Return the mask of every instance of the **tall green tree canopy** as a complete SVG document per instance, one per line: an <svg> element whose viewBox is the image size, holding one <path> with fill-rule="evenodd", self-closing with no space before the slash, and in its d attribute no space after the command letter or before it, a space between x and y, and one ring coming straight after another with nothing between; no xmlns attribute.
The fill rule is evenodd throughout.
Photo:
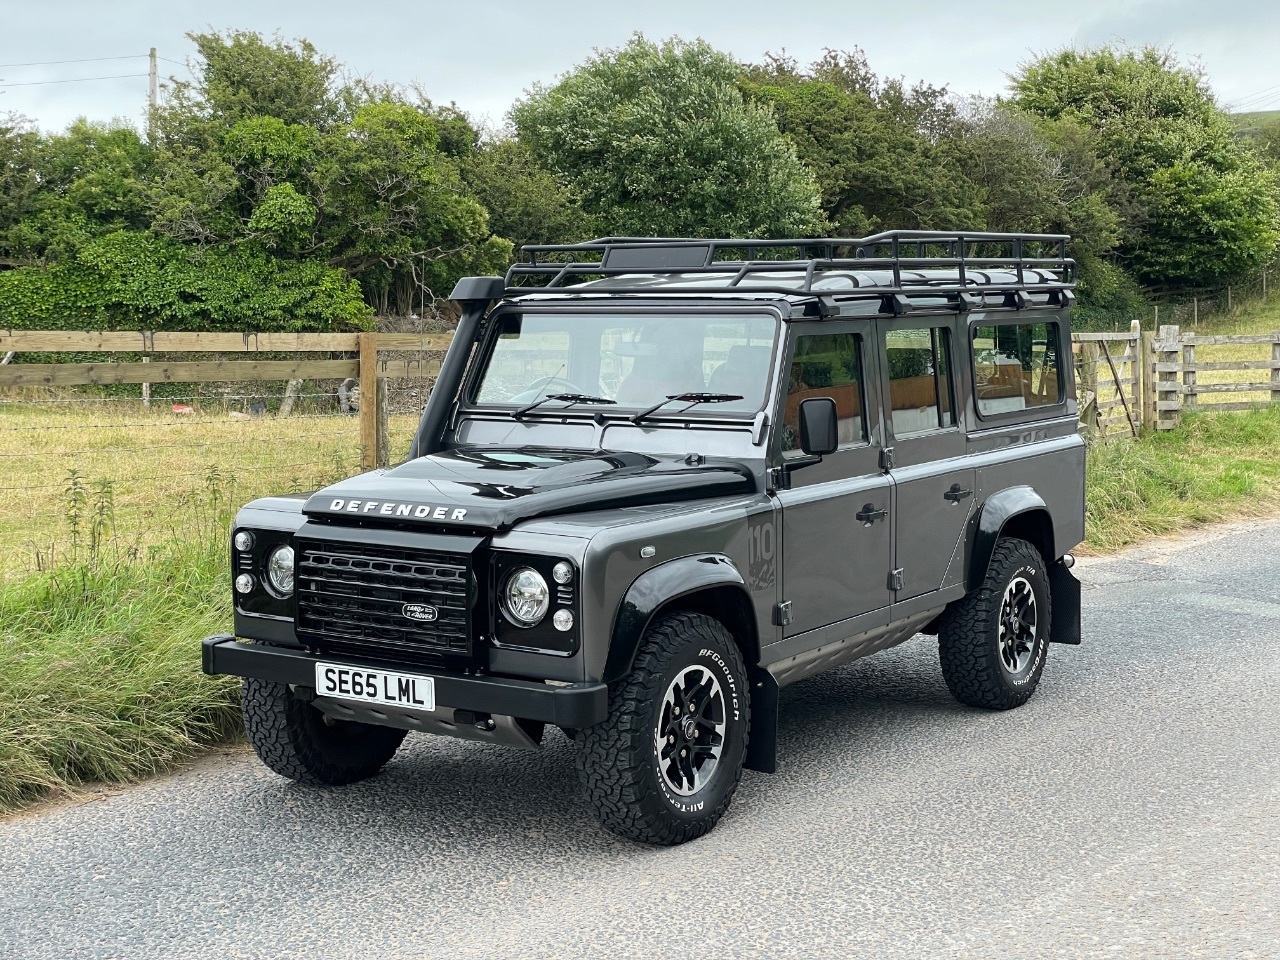
<svg viewBox="0 0 1280 960"><path fill-rule="evenodd" d="M909 89L900 81L881 79L871 70L861 50L847 52L830 51L806 70L785 56L769 56L765 64L747 68L741 87L753 101L772 107L781 130L793 141L801 159L815 174L821 189L823 208L839 235L857 236L883 229L955 229L981 226L983 218L981 200L948 149L956 120L946 91L923 84Z"/></svg>
<svg viewBox="0 0 1280 960"><path fill-rule="evenodd" d="M1217 106L1201 74L1180 64L1171 54L1153 49L1125 50L1106 47L1088 51L1065 50L1025 65L1013 79L1013 103L1027 113L1048 120L1078 125L1095 133L1098 155L1129 188L1133 201L1144 213L1143 229L1129 232L1119 247L1120 258L1142 282L1157 287L1216 284L1263 264L1275 255L1280 235L1280 216L1274 179L1255 153L1237 138L1228 117Z"/></svg>
<svg viewBox="0 0 1280 960"><path fill-rule="evenodd" d="M536 87L510 111L519 138L548 170L563 177L581 197L584 208L613 234L786 236L810 234L825 228L817 185L788 140L781 135L768 106L745 100L737 84L741 68L734 60L701 41L671 40L658 45L638 36L622 48L597 54L551 87Z"/></svg>

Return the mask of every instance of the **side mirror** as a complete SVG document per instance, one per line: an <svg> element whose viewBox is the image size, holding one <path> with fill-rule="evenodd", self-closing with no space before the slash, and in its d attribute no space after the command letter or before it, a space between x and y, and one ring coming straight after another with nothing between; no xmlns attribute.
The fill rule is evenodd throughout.
<svg viewBox="0 0 1280 960"><path fill-rule="evenodd" d="M820 457L834 453L838 447L837 409L835 401L827 396L802 400L799 407L799 421L801 448L805 454Z"/></svg>

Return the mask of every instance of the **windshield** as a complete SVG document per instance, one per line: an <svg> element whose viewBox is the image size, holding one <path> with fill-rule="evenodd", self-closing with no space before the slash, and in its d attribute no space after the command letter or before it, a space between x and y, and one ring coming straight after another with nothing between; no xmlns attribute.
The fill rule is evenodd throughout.
<svg viewBox="0 0 1280 960"><path fill-rule="evenodd" d="M659 315L510 314L500 317L500 329L472 397L475 404L525 406L553 396L574 395L573 400L548 399L537 407L540 412L553 413L565 408L638 412L671 396L698 393L715 394L718 402L692 408L701 413L753 414L763 406L778 325L777 318L767 313ZM658 417L681 413L693 405L675 400L656 413Z"/></svg>

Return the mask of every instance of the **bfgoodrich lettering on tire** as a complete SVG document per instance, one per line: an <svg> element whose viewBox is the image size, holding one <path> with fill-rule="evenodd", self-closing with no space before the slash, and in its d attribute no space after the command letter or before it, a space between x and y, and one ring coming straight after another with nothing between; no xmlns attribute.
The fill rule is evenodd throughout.
<svg viewBox="0 0 1280 960"><path fill-rule="evenodd" d="M286 684L247 678L243 682L242 707L247 736L259 757L268 768L283 777L314 785L344 785L372 777L393 757L405 736L406 731L328 718L313 706L296 697Z"/></svg>
<svg viewBox="0 0 1280 960"><path fill-rule="evenodd" d="M1045 562L1036 548L1021 539L1003 538L998 541L982 585L950 608L939 627L939 654L944 677L953 697L965 704L993 709L1009 709L1025 703L1033 694L1041 677L1047 653L1052 611Z"/></svg>
<svg viewBox="0 0 1280 960"><path fill-rule="evenodd" d="M610 717L580 734L578 755L580 776L590 802L604 827L621 836L646 843L676 845L708 833L724 813L740 780L749 727L749 692L745 667L731 634L720 622L701 614L677 613L662 618L647 630L630 674L609 687Z"/></svg>

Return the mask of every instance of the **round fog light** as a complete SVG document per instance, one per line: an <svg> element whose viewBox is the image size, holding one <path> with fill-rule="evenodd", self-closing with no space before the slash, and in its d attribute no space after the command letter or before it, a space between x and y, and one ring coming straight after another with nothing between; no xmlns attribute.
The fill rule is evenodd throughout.
<svg viewBox="0 0 1280 960"><path fill-rule="evenodd" d="M267 563L266 576L268 583L274 592L282 597L291 596L294 590L294 549L290 546L284 545L276 548L269 556Z"/></svg>
<svg viewBox="0 0 1280 960"><path fill-rule="evenodd" d="M556 583L561 584L566 584L570 582L573 576L573 568L571 564L566 561L560 561L555 564L552 570L552 576Z"/></svg>
<svg viewBox="0 0 1280 960"><path fill-rule="evenodd" d="M242 594L248 594L253 590L255 583L254 578L248 574L241 574L235 578L235 589Z"/></svg>
<svg viewBox="0 0 1280 960"><path fill-rule="evenodd" d="M571 629L574 622L574 618L572 612L566 609L561 609L556 611L552 618L554 627L561 631L567 631Z"/></svg>
<svg viewBox="0 0 1280 960"><path fill-rule="evenodd" d="M235 534L233 542L236 549L240 551L248 551L252 549L255 541L254 535L250 531L242 530Z"/></svg>

